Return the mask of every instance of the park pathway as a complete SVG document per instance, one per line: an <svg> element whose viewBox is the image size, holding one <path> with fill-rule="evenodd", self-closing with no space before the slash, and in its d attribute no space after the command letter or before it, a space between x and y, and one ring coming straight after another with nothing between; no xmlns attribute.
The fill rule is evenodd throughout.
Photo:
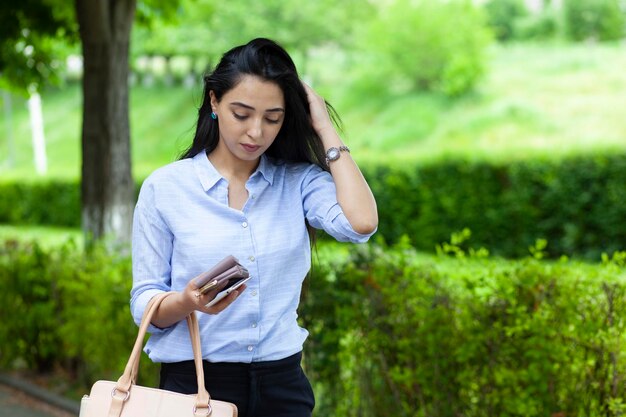
<svg viewBox="0 0 626 417"><path fill-rule="evenodd" d="M59 399L55 399L53 394L45 392L40 388L21 382L11 381L8 383L4 377L0 382L0 417L77 417L78 413L70 412L63 408L57 405ZM67 401L64 398L60 401Z"/></svg>

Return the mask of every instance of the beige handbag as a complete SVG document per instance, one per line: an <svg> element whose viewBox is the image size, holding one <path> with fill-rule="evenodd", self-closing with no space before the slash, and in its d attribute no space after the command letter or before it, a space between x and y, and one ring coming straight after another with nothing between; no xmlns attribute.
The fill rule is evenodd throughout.
<svg viewBox="0 0 626 417"><path fill-rule="evenodd" d="M231 403L211 399L205 387L204 380L198 322L195 313L191 313L187 318L193 351L198 383L198 395L187 395L164 390L139 386L135 384L138 373L138 369L144 337L153 316L160 304L170 293L164 293L154 297L144 313L135 344L123 374L117 382L109 381L97 381L92 387L90 394L82 398L79 417L137 417L141 416L152 417L193 416L234 417L238 415L237 407Z"/></svg>

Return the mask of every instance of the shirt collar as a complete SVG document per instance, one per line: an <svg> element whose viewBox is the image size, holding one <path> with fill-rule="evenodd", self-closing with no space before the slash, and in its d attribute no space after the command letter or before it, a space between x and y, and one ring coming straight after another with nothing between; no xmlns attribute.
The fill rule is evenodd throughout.
<svg viewBox="0 0 626 417"><path fill-rule="evenodd" d="M221 175L211 163L208 158L204 150L193 156L193 163L197 174L204 190L207 191L213 187L223 178ZM265 180L271 185L273 184L276 167L272 159L271 159L264 154L261 156L259 165L256 171L252 174L251 178L260 173Z"/></svg>
<svg viewBox="0 0 626 417"><path fill-rule="evenodd" d="M264 179L271 185L273 184L275 172L276 172L276 165L272 159L263 154L260 159L259 165L256 171L253 175L257 172L260 172Z"/></svg>

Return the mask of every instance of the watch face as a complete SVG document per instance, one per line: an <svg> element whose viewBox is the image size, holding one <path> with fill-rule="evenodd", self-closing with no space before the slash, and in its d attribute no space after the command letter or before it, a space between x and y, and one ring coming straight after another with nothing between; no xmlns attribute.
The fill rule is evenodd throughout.
<svg viewBox="0 0 626 417"><path fill-rule="evenodd" d="M336 148L330 148L327 152L327 157L329 161L333 161L339 158L340 153L338 149Z"/></svg>

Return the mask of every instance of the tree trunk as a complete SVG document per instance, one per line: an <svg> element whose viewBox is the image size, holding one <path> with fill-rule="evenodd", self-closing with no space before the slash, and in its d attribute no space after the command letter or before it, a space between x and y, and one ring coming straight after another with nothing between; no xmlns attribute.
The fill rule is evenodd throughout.
<svg viewBox="0 0 626 417"><path fill-rule="evenodd" d="M134 185L131 172L128 81L129 71L129 54L130 34L135 12L136 0L76 0L76 8L84 61L83 91L82 160L82 227L89 243L107 236L121 243L130 242L134 196Z"/></svg>

